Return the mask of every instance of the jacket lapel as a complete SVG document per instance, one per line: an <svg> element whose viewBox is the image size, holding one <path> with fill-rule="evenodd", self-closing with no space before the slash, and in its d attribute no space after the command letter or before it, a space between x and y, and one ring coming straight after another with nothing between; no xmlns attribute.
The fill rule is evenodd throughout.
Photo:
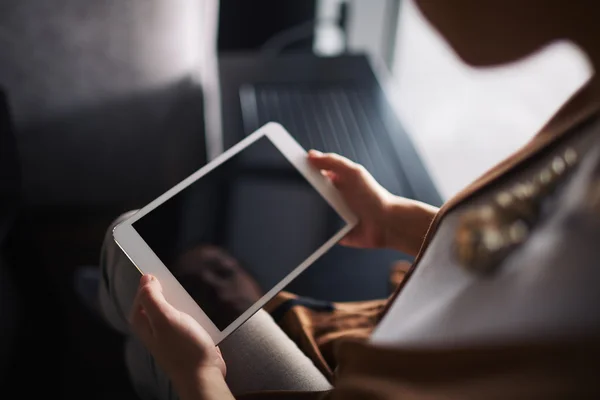
<svg viewBox="0 0 600 400"><path fill-rule="evenodd" d="M446 202L440 209L429 227L418 254L406 275L391 297L382 313L381 318L385 315L393 302L411 277L421 259L424 252L429 244L441 221L448 212L478 192L494 183L501 177L510 172L519 168L523 163L541 153L549 146L571 132L573 128L589 119L600 110L600 103L593 92L593 87L589 83L584 86L570 98L532 140L512 155L481 176L454 197Z"/></svg>

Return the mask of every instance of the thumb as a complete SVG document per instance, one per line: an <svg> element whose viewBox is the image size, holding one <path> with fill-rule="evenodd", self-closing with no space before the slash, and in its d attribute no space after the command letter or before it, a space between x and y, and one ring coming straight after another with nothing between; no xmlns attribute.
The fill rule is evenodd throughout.
<svg viewBox="0 0 600 400"><path fill-rule="evenodd" d="M166 300L162 292L162 287L157 278L151 275L143 275L140 281L140 288L138 293L140 306L144 311L149 321L154 333L161 330L164 326L169 324L170 316L172 316L175 310Z"/></svg>
<svg viewBox="0 0 600 400"><path fill-rule="evenodd" d="M310 150L308 154L308 159L311 164L315 167L322 170L327 170L331 171L335 173L341 173L355 168L356 164L350 160L340 155L333 153L328 153L324 154L318 151L314 150Z"/></svg>

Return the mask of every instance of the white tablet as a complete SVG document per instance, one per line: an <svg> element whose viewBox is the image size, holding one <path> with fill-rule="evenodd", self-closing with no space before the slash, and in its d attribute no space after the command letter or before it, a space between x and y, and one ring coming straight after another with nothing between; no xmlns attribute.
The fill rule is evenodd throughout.
<svg viewBox="0 0 600 400"><path fill-rule="evenodd" d="M309 165L306 152L278 123L268 123L115 227L113 233L115 241L141 273L153 274L161 281L166 299L177 308L191 315L206 329L216 343L223 340L354 227L357 220L345 204L337 189L316 169Z"/></svg>

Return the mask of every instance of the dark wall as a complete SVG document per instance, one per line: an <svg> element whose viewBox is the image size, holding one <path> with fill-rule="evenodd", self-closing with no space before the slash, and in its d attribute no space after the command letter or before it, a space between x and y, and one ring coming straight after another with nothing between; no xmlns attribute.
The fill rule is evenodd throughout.
<svg viewBox="0 0 600 400"><path fill-rule="evenodd" d="M272 36L284 30L313 19L316 17L316 0L220 0L219 16L218 47L219 51L244 50L257 50ZM302 49L307 50L312 50L312 37L308 37L304 40L295 42L290 47L296 50Z"/></svg>
<svg viewBox="0 0 600 400"><path fill-rule="evenodd" d="M201 23L198 2L178 0L51 0L3 0L0 7L0 85L6 88L15 121L21 158L26 199L29 203L70 205L127 203L133 205L149 199L205 162L202 109L202 90L194 79L202 39L190 40L190 30Z"/></svg>

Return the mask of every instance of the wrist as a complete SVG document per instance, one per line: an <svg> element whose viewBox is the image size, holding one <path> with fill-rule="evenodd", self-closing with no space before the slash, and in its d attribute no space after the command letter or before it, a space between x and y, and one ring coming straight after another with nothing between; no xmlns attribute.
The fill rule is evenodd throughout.
<svg viewBox="0 0 600 400"><path fill-rule="evenodd" d="M223 375L219 368L215 367L204 367L190 375L184 376L172 377L172 383L181 400L201 400L218 399L234 399L226 383Z"/></svg>
<svg viewBox="0 0 600 400"><path fill-rule="evenodd" d="M437 213L438 208L422 202L397 196L392 196L392 198L386 202L385 211L384 237L385 247L397 250L411 256L416 256L421 246L422 242L431 223Z"/></svg>

